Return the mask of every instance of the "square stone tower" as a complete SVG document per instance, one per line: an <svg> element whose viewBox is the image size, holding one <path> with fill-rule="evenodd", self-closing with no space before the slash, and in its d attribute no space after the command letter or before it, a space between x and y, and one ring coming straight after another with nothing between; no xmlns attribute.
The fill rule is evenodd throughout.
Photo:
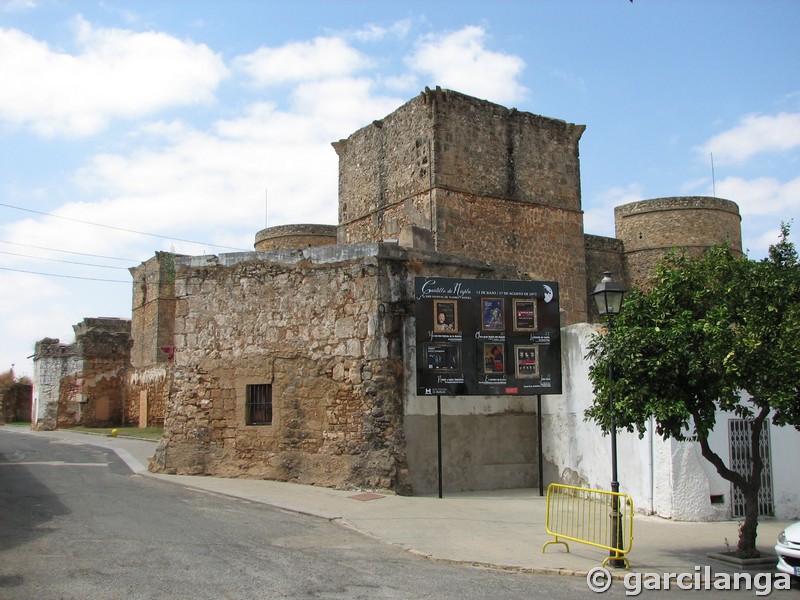
<svg viewBox="0 0 800 600"><path fill-rule="evenodd" d="M586 321L586 276L578 142L586 127L519 111L445 89L427 90L384 118L333 144L339 156L339 211L338 244L376 242L399 237L402 230L411 226L430 231L434 251L461 255L494 264L515 267L520 277L558 281L565 324Z"/></svg>

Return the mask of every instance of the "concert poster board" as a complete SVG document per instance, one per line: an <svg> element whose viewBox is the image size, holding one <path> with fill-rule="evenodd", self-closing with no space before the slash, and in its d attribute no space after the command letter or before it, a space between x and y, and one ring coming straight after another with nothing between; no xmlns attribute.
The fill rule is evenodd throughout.
<svg viewBox="0 0 800 600"><path fill-rule="evenodd" d="M559 294L557 282L447 278L429 276L415 278L416 346L417 396L457 395L535 395L560 394L562 390Z"/></svg>

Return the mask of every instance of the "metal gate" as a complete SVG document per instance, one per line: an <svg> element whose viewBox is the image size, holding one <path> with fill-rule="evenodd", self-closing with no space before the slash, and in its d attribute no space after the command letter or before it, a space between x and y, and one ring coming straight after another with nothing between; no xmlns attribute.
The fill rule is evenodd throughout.
<svg viewBox="0 0 800 600"><path fill-rule="evenodd" d="M752 422L744 419L729 419L729 430L730 468L737 473L748 476L750 472L752 460L750 448L752 433ZM761 476L761 485L758 497L759 516L774 516L774 500L772 478L769 430L769 422L766 421L762 429L759 444L759 452L764 465ZM731 483L731 516L735 518L745 516L745 506L744 497L739 488Z"/></svg>

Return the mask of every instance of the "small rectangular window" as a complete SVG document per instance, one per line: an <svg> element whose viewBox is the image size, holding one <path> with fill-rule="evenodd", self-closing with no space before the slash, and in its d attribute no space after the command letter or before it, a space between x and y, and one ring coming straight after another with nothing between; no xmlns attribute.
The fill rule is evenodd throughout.
<svg viewBox="0 0 800 600"><path fill-rule="evenodd" d="M271 384L252 384L246 386L246 401L245 405L246 421L246 425L272 425L272 388Z"/></svg>

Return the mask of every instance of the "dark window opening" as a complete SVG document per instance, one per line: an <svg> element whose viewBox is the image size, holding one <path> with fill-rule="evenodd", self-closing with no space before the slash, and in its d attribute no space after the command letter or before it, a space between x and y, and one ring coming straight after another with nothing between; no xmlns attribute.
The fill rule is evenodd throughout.
<svg viewBox="0 0 800 600"><path fill-rule="evenodd" d="M245 405L246 413L246 425L272 425L272 386L269 384L254 384L246 386L246 401Z"/></svg>

